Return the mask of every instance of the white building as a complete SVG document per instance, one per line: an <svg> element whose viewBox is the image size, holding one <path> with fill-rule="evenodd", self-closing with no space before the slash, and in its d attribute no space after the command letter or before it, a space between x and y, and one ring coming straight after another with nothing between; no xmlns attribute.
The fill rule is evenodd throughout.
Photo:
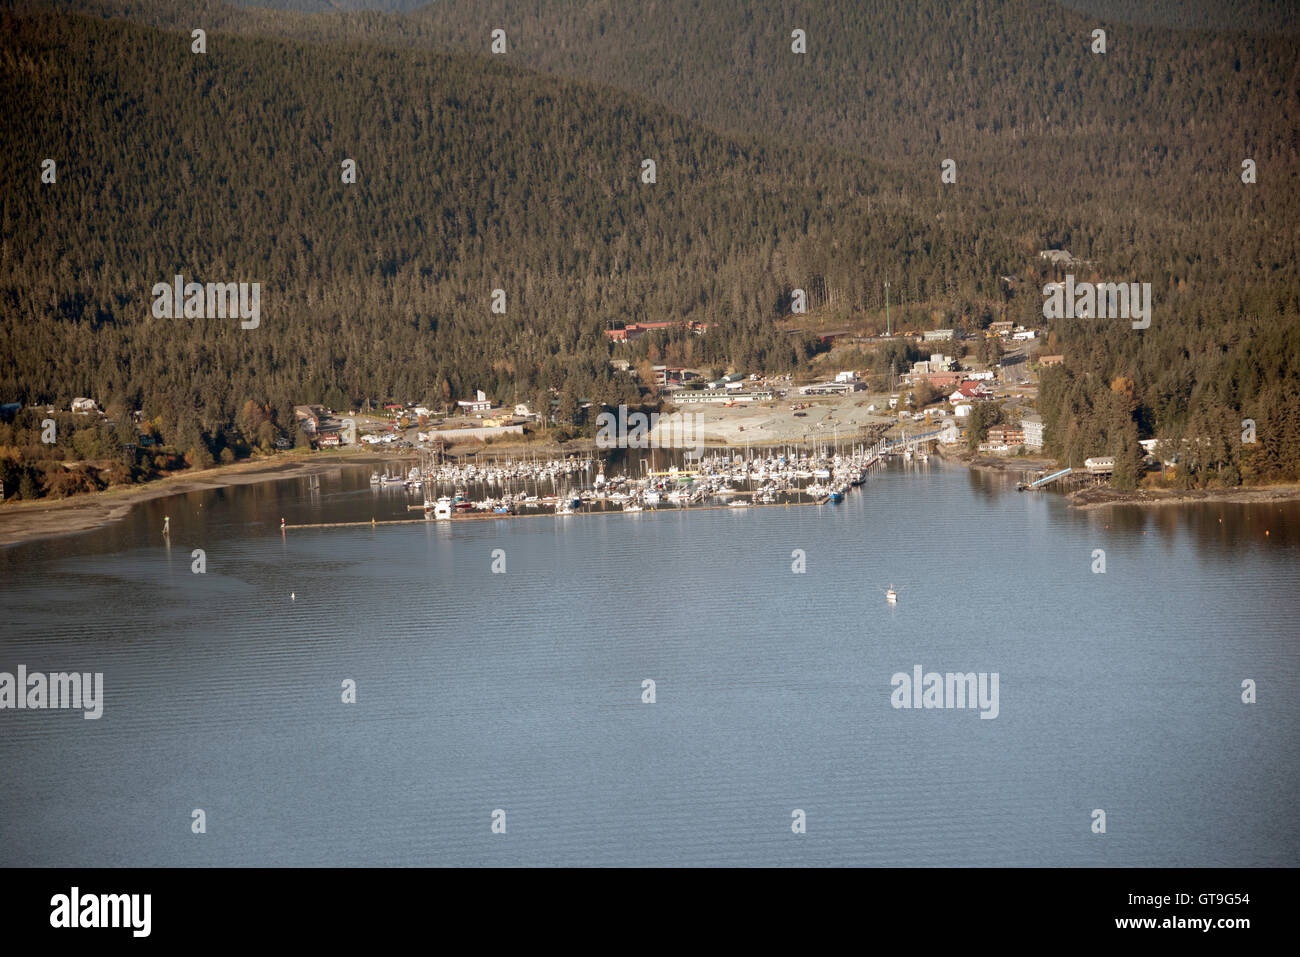
<svg viewBox="0 0 1300 957"><path fill-rule="evenodd" d="M1041 416L1034 414L1021 417L1021 425L1024 436L1024 445L1031 448L1042 448L1044 427Z"/></svg>
<svg viewBox="0 0 1300 957"><path fill-rule="evenodd" d="M487 398L485 394L482 390L476 390L476 398L473 400L459 400L456 405L464 411L471 412L486 412L491 410L492 404Z"/></svg>
<svg viewBox="0 0 1300 957"><path fill-rule="evenodd" d="M854 382L857 378L856 373L852 371L843 371L838 373L835 378L835 382Z"/></svg>
<svg viewBox="0 0 1300 957"><path fill-rule="evenodd" d="M91 398L78 397L73 400L70 408L73 413L84 414L91 414L98 411L97 403Z"/></svg>

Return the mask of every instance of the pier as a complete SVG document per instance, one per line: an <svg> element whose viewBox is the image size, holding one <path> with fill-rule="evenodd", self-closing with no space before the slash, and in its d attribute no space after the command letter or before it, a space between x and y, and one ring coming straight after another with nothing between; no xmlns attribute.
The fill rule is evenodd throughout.
<svg viewBox="0 0 1300 957"><path fill-rule="evenodd" d="M559 514L539 509L535 511L508 513L476 512L467 510L446 519L435 519L431 513L420 518L321 523L283 524L279 527L282 532L293 530L378 527L400 525L447 524L453 522L493 520L507 520L525 518L565 518L574 516L693 512L707 510L729 510L735 507L727 504L709 504L678 507L669 506L661 508L649 507L633 512L626 512L620 508L581 510ZM754 502L745 507L762 508L821 506L830 502L828 495L817 499L776 503ZM754 492L736 492L738 496ZM423 506L410 506L422 510Z"/></svg>

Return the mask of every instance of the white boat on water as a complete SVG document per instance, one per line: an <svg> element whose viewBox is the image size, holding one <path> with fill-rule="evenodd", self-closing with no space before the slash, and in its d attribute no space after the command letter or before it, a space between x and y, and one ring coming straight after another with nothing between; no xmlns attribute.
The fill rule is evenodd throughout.
<svg viewBox="0 0 1300 957"><path fill-rule="evenodd" d="M885 593L887 602L892 604L897 603L897 593L892 584Z"/></svg>
<svg viewBox="0 0 1300 957"><path fill-rule="evenodd" d="M445 496L438 499L434 504L433 511L436 519L450 519L452 514L452 503L450 498Z"/></svg>
<svg viewBox="0 0 1300 957"><path fill-rule="evenodd" d="M750 503L748 501L741 499L731 501L728 505L729 508L742 508L749 507Z"/></svg>
<svg viewBox="0 0 1300 957"><path fill-rule="evenodd" d="M372 473L369 480L369 484L373 486L380 485L382 480L380 475L377 471Z"/></svg>
<svg viewBox="0 0 1300 957"><path fill-rule="evenodd" d="M653 490L647 490L644 495L644 500L647 505L655 505L659 503L660 499L660 492Z"/></svg>

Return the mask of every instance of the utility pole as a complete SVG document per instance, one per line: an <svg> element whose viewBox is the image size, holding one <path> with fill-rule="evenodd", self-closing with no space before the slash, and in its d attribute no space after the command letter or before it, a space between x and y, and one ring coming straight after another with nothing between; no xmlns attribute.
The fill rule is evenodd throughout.
<svg viewBox="0 0 1300 957"><path fill-rule="evenodd" d="M890 319L889 281L886 275L885 282L885 292L887 315L887 337L892 337L892 325Z"/></svg>

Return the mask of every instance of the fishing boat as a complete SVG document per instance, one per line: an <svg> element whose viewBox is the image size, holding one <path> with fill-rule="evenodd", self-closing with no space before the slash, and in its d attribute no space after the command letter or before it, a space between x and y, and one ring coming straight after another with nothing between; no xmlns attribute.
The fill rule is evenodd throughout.
<svg viewBox="0 0 1300 957"><path fill-rule="evenodd" d="M452 504L450 498L444 496L438 499L434 505L433 510L436 519L450 519L452 514Z"/></svg>
<svg viewBox="0 0 1300 957"><path fill-rule="evenodd" d="M885 593L887 602L892 604L897 603L897 593L892 584Z"/></svg>
<svg viewBox="0 0 1300 957"><path fill-rule="evenodd" d="M375 471L371 475L369 479L369 485L376 486L380 485L382 480L379 472Z"/></svg>
<svg viewBox="0 0 1300 957"><path fill-rule="evenodd" d="M833 488L830 493L830 500L833 502L843 502L845 495L845 490L844 486L838 486L840 487Z"/></svg>

